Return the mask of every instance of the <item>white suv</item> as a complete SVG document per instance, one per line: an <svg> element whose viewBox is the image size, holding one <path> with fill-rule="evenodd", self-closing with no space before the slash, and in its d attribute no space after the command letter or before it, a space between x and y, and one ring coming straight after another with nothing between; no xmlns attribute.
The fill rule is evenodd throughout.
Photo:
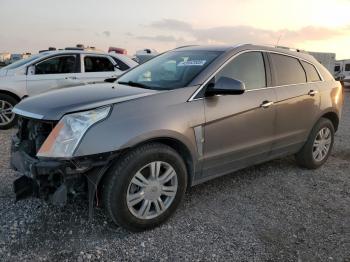
<svg viewBox="0 0 350 262"><path fill-rule="evenodd" d="M16 62L0 69L0 129L7 129L11 127L15 124L16 116L12 112L13 107L23 98L56 89L92 83L101 82L109 78L115 78L127 70L138 65L135 61L125 55L101 53L78 50L60 50L58 51L47 51Z"/></svg>

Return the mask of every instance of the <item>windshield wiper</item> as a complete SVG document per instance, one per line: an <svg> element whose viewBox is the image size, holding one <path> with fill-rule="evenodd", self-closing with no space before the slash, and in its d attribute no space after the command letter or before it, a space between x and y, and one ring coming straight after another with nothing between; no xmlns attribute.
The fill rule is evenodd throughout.
<svg viewBox="0 0 350 262"><path fill-rule="evenodd" d="M127 85L135 87L138 87L148 89L154 89L151 87L137 82L129 81L125 82L121 81L119 81L118 84Z"/></svg>

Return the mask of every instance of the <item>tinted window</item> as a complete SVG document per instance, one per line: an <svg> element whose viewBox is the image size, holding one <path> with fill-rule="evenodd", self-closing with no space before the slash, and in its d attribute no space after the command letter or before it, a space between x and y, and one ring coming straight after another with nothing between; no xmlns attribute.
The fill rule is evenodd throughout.
<svg viewBox="0 0 350 262"><path fill-rule="evenodd" d="M334 71L337 72L341 71L340 70L340 66L338 65L334 67Z"/></svg>
<svg viewBox="0 0 350 262"><path fill-rule="evenodd" d="M270 53L275 72L276 84L277 85L287 85L292 84L305 83L306 81L306 77L305 72L300 63L299 60L288 56Z"/></svg>
<svg viewBox="0 0 350 262"><path fill-rule="evenodd" d="M238 80L242 81L244 83L247 90L252 89L256 89L266 87L266 79L264 62L263 57L261 52L249 52L242 54L235 58L228 64L218 73L216 77L217 79L222 76L229 77Z"/></svg>
<svg viewBox="0 0 350 262"><path fill-rule="evenodd" d="M196 76L202 72L213 60L219 56L222 52L218 51L206 51L196 50L186 51L177 50L162 54L134 68L118 79L118 83L129 85L141 86L145 88L156 90L171 90L188 86Z"/></svg>
<svg viewBox="0 0 350 262"><path fill-rule="evenodd" d="M345 67L345 71L350 71L350 64L346 64Z"/></svg>
<svg viewBox="0 0 350 262"><path fill-rule="evenodd" d="M306 74L308 83L309 82L314 82L319 81L321 80L319 75L317 71L314 66L306 62L302 61L301 60L302 66L304 67Z"/></svg>
<svg viewBox="0 0 350 262"><path fill-rule="evenodd" d="M126 64L117 58L112 56L112 59L116 62L116 66L119 70L124 71L128 70L130 67Z"/></svg>
<svg viewBox="0 0 350 262"><path fill-rule="evenodd" d="M59 56L51 58L48 59L35 65L35 74L60 74L75 73L76 71L76 65L77 59L75 55L69 55L65 56Z"/></svg>
<svg viewBox="0 0 350 262"><path fill-rule="evenodd" d="M94 56L85 56L84 59L85 72L97 72L114 71L114 66L111 61L107 58L106 57Z"/></svg>

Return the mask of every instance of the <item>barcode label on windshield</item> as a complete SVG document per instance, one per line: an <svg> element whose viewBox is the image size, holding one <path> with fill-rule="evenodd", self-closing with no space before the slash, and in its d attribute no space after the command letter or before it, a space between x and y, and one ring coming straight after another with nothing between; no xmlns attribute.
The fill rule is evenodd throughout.
<svg viewBox="0 0 350 262"><path fill-rule="evenodd" d="M206 62L206 60L188 60L190 61L185 61L179 62L177 66L203 66Z"/></svg>

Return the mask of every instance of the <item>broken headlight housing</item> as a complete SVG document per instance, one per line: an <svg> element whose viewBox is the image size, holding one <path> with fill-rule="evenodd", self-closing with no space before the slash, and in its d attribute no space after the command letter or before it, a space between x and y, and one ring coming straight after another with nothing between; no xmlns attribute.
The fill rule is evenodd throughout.
<svg viewBox="0 0 350 262"><path fill-rule="evenodd" d="M58 123L47 138L41 147L37 154L38 157L59 157L61 158L72 157L79 143L86 132L91 126L107 117L110 111L111 107L109 106L87 111L69 114L64 116Z"/></svg>

